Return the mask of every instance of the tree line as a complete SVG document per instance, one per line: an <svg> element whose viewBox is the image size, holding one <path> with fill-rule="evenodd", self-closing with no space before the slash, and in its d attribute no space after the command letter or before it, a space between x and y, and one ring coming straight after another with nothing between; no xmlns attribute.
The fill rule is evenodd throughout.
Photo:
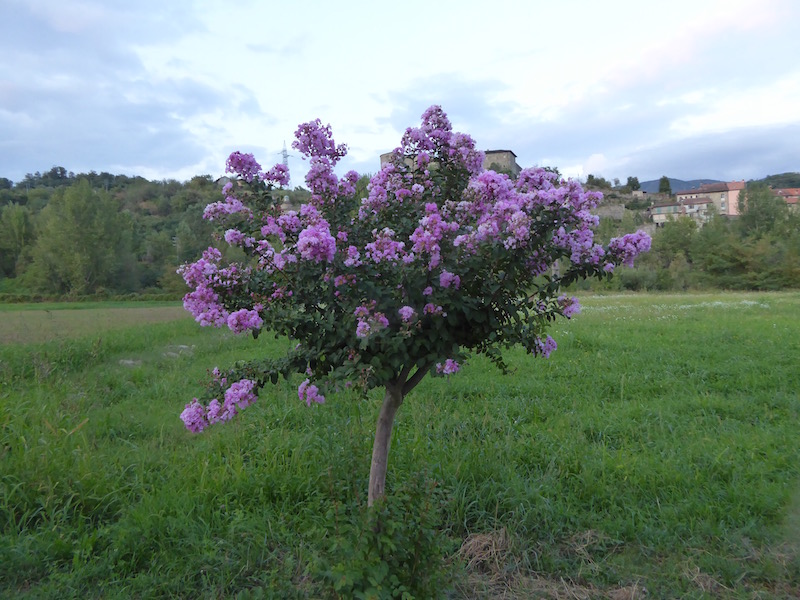
<svg viewBox="0 0 800 600"><path fill-rule="evenodd" d="M793 210L763 182L750 182L741 195L739 203L740 216L733 219L714 213L703 225L687 216L680 217L654 230L651 252L642 256L636 268L623 271L613 281L602 284L613 289L680 291L695 289L769 290L800 288L800 212ZM628 225L602 218L599 230L603 235L612 235L624 229Z"/></svg>
<svg viewBox="0 0 800 600"><path fill-rule="evenodd" d="M0 296L5 297L73 297L103 294L183 294L187 289L175 271L179 265L197 259L207 247L213 229L201 216L206 205L221 199L221 184L208 175L197 176L186 182L171 180L151 181L144 178L93 172L76 174L55 166L49 172L30 174L17 184L0 177ZM639 267L623 272L609 282L591 284L594 288L673 290L712 288L741 289L769 289L800 288L800 215L794 213L761 182L751 182L743 194L742 215L734 221L715 215L702 227L689 218L680 218L653 232L653 250L643 257ZM645 206L621 195L599 176L586 185L605 192L608 202L623 202L628 208L623 219L602 218L596 235L602 241L647 222ZM284 191L291 204L300 205L310 194L303 187ZM638 179L630 176L624 187L638 188ZM224 252L234 252L223 242L219 246Z"/></svg>
<svg viewBox="0 0 800 600"><path fill-rule="evenodd" d="M93 172L74 174L59 166L45 173L30 174L14 185L7 178L0 178L0 294L15 296L75 297L103 294L182 294L187 288L176 272L179 265L196 259L207 248L212 229L202 215L207 204L221 200L221 184L208 175L197 176L186 182L172 180L150 181L144 178ZM290 201L300 202L309 194L305 189L285 190Z"/></svg>

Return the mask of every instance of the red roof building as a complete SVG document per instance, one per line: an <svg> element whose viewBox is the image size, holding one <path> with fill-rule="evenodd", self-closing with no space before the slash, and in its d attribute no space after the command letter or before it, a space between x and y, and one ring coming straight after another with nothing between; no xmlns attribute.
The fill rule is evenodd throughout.
<svg viewBox="0 0 800 600"><path fill-rule="evenodd" d="M729 216L739 216L739 197L740 193L745 187L745 182L743 181L724 182L707 184L703 184L698 188L690 190L679 191L675 194L678 201L684 203L696 199L708 199L715 207L718 214Z"/></svg>
<svg viewBox="0 0 800 600"><path fill-rule="evenodd" d="M790 210L798 210L800 198L800 188L783 188L781 189L773 189L774 193L783 198L786 202Z"/></svg>

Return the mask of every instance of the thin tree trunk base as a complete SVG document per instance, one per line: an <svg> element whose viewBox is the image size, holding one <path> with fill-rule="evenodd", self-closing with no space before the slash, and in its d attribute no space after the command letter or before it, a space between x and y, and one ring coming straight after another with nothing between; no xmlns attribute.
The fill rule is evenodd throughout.
<svg viewBox="0 0 800 600"><path fill-rule="evenodd" d="M387 385L384 398L378 418L374 440L368 491L368 506L372 506L377 499L382 498L385 494L385 484L393 423L397 412L404 399L402 385Z"/></svg>

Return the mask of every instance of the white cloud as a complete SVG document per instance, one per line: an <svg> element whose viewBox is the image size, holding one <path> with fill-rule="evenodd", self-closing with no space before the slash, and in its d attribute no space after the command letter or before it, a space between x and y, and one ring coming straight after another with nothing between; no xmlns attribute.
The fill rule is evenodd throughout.
<svg viewBox="0 0 800 600"><path fill-rule="evenodd" d="M738 127L745 127L774 125L782 123L800 123L800 70L769 85L756 88L743 89L732 92L724 90L702 94L703 102L685 102L694 105L695 110L673 121L670 128L677 135L690 135L702 133L711 134L730 130L734 124Z"/></svg>
<svg viewBox="0 0 800 600"><path fill-rule="evenodd" d="M352 153L344 166L375 172L379 154L396 146L405 127L416 124L422 111L432 103L442 104L458 129L473 134L481 148L512 148L524 164L549 164L567 172L623 178L645 168L683 178L680 170L699 165L718 172L729 168L718 161L743 165L766 128L775 135L774 146L791 152L794 146L785 133L800 122L797 61L800 43L793 24L800 21L800 6L790 0L681 0L658 4L619 0L602 3L509 0L487 10L486 2L432 3L410 0L401 6L352 1L320 4L242 2L232 5L214 0L121 3L100 1L8 0L0 5L0 21L14 23L0 40L0 175L18 180L26 173L60 164L72 170L126 168L151 176L189 178L193 169L220 175L227 152L237 149L255 152L264 165L278 159L283 142L290 144L297 123L318 117L332 124L337 141L348 143ZM731 143L730 151L686 162L672 149L679 145L688 154L709 134ZM293 183L302 183L303 163L293 156ZM788 165L794 158L768 153L777 162Z"/></svg>

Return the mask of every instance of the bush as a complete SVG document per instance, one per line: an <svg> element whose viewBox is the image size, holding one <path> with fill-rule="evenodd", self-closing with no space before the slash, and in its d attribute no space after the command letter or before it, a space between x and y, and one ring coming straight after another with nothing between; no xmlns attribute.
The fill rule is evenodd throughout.
<svg viewBox="0 0 800 600"><path fill-rule="evenodd" d="M443 597L451 579L450 565L444 560L448 544L442 529L444 496L437 483L422 472L389 494L378 499L370 509L358 502L352 502L344 507L339 503L328 512L328 530L337 532L331 539L326 559L320 560L318 576L325 582L333 596L339 598L368 598L377 600L399 598L410 600L414 598L427 599Z"/></svg>

